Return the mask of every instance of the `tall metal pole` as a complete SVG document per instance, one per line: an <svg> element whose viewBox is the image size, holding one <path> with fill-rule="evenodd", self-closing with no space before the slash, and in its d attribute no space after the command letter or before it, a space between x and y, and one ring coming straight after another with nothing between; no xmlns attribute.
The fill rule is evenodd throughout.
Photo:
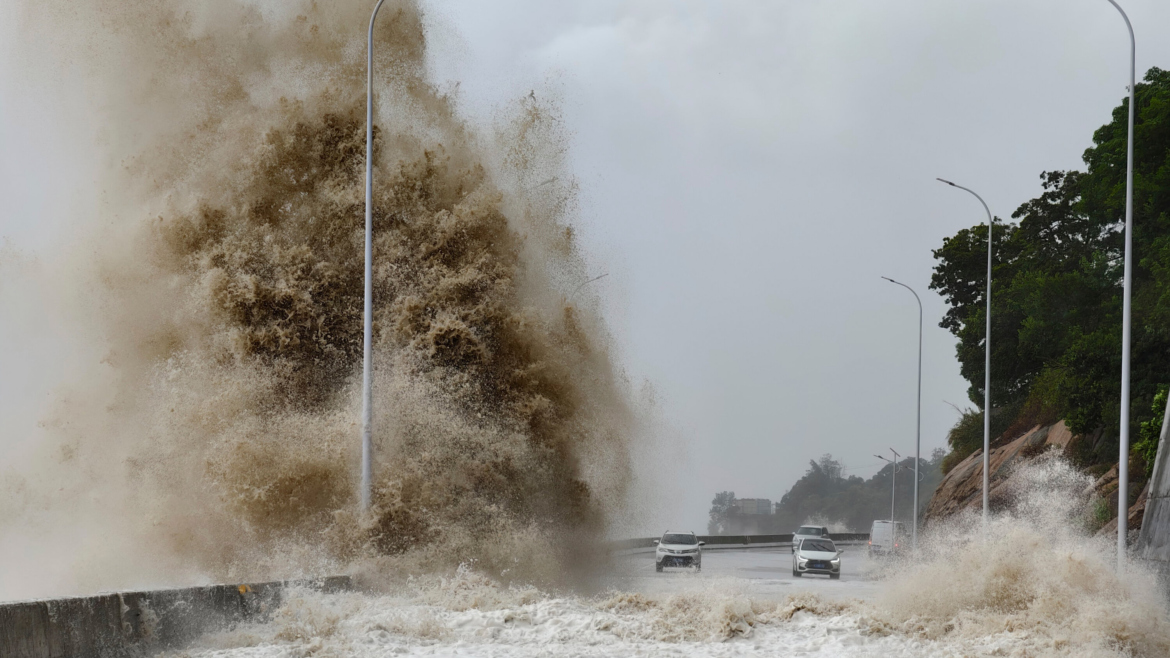
<svg viewBox="0 0 1170 658"><path fill-rule="evenodd" d="M898 466L898 453L891 448L891 452L893 452L894 456L892 475L892 485L891 508L891 523L894 523L895 500L896 496L896 473Z"/></svg>
<svg viewBox="0 0 1170 658"><path fill-rule="evenodd" d="M364 300L362 424L361 511L368 511L371 501L372 461L371 429L372 421L372 284L372 237L373 227L372 216L373 78L373 33L376 16L384 0L378 0L372 12L368 33L367 66L366 164L365 191Z"/></svg>
<svg viewBox="0 0 1170 658"><path fill-rule="evenodd" d="M1117 567L1119 572L1125 569L1127 547L1128 479L1130 404L1131 320L1132 266L1134 148L1134 133L1136 81L1136 40L1131 22L1125 12L1115 0L1108 0L1121 14L1126 24L1131 39L1127 150L1127 167L1124 256L1123 304L1121 397L1118 478Z"/></svg>
<svg viewBox="0 0 1170 658"><path fill-rule="evenodd" d="M917 521L919 510L919 483L921 479L919 472L921 440L921 403L922 381L922 350L923 328L923 310L920 298L914 290L907 285L887 277L881 277L890 282L905 288L913 294L918 304L919 310L918 368L917 410L916 425L916 456L914 469L915 479L913 497L912 549L917 550Z"/></svg>
<svg viewBox="0 0 1170 658"><path fill-rule="evenodd" d="M987 527L989 512L988 492L989 484L989 459L991 396L990 372L991 358L990 344L991 340L992 249L993 217L987 205L981 197L971 189L958 185L945 179L936 178L940 181L953 187L966 191L976 197L984 207L988 218L988 248L987 271L986 312L985 360L985 385L983 467L982 498L982 522L984 539L986 540Z"/></svg>
<svg viewBox="0 0 1170 658"><path fill-rule="evenodd" d="M895 501L896 485L896 471L898 467L897 460L898 454L891 447L891 451L895 453L895 459L891 461L890 459L883 456L875 454L874 456L883 461L890 463L892 467L892 480L891 503L891 510L890 521L892 525L894 522Z"/></svg>

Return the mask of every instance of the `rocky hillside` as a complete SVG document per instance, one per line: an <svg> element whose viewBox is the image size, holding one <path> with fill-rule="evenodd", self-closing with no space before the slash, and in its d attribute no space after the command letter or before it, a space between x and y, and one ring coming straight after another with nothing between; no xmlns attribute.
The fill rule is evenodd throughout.
<svg viewBox="0 0 1170 658"><path fill-rule="evenodd" d="M1004 435L992 443L990 456L989 505L993 512L1008 509L1012 506L1011 495L1013 474L1018 466L1028 461L1053 452L1067 453L1075 438L1062 421L1052 425L1034 427L1014 439ZM981 448L956 465L943 478L925 510L924 517L925 525L948 517L964 509L979 511L982 507L983 452ZM1116 532L1117 500L1117 465L1096 479L1093 488L1100 503L1098 507L1086 512L1094 526L1099 526L1098 533ZM1140 529L1147 491L1143 490L1129 511L1128 530Z"/></svg>

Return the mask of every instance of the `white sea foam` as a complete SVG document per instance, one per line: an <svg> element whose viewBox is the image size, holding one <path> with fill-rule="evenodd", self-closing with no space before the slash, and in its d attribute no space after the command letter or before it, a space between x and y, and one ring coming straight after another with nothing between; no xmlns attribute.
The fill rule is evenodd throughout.
<svg viewBox="0 0 1170 658"><path fill-rule="evenodd" d="M515 657L557 655L592 656L895 656L1163 656L1167 643L1165 615L1154 610L1146 620L1134 620L1126 635L1109 626L1118 615L1109 616L1096 624L1086 624L1075 602L1046 601L1024 617L996 612L980 618L981 605L938 612L955 620L932 630L914 614L897 623L900 610L888 601L836 601L805 592L778 601L754 598L732 585L700 579L676 580L681 589L670 594L613 593L601 596L558 596L494 586L494 592L480 592L483 607L466 607L466 590L448 604L425 592L376 595L354 594L327 595L304 591L295 593L271 623L210 638L201 647L181 654L192 658L403 655ZM1067 625L1043 620L1043 615L1064 610L1069 616ZM1070 627L1083 626L1069 636Z"/></svg>
<svg viewBox="0 0 1170 658"><path fill-rule="evenodd" d="M916 638L871 632L863 617L849 607L806 596L784 603L757 601L732 593L700 590L659 597L624 594L607 597L544 597L521 605L496 608L456 610L399 596L328 595L300 592L271 624L213 638L205 648L184 653L193 657L377 656L404 655L516 657L558 655L595 656L676 656L680 655L755 656L790 654L833 656L921 656L926 645Z"/></svg>
<svg viewBox="0 0 1170 658"><path fill-rule="evenodd" d="M625 576L612 578L617 589L598 595L555 594L532 588L505 586L464 566L452 575L419 577L383 595L296 593L271 623L220 636L191 656L412 655L519 657L549 655L608 656L881 656L1160 657L1170 655L1170 615L1152 577L1135 564L1121 577L1116 576L1111 543L1091 538L1079 523L1087 499L1083 476L1065 462L1050 458L1018 468L1012 479L1012 508L993 517L984 540L978 517L961 517L926 533L919 557L877 568L858 567L863 555L846 552L849 568L841 581L784 578L788 556L785 552L713 553L705 557L704 574L651 574L647 555L627 556Z"/></svg>

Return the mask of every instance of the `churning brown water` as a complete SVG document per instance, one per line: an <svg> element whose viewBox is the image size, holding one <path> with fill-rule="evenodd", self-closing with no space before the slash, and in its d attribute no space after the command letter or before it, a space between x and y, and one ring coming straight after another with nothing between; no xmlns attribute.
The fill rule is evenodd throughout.
<svg viewBox="0 0 1170 658"><path fill-rule="evenodd" d="M82 71L99 112L110 173L87 221L102 230L73 259L86 282L80 331L101 334L101 372L72 386L45 422L48 445L33 465L17 464L4 474L0 521L10 540L57 547L24 551L0 568L2 598L151 584L284 577L390 562L420 570L474 563L486 572L538 582L558 579L563 564L580 562L575 537L603 531L608 513L622 503L629 480L627 441L636 422L623 380L611 362L605 328L592 311L566 303L565 294L588 276L570 225L574 190L560 160L563 144L553 108L529 96L491 131L474 132L455 115L454 101L426 81L424 26L418 6L407 0L388 0L376 32L377 104L374 207L375 483L371 516L356 514L358 485L364 194L365 31L370 2L283 3L88 0L27 4L25 32L68 53L55 67Z"/></svg>

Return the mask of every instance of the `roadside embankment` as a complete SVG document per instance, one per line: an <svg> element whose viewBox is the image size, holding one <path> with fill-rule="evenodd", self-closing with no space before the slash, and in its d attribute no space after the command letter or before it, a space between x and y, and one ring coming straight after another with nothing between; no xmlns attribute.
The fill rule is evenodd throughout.
<svg viewBox="0 0 1170 658"><path fill-rule="evenodd" d="M992 442L990 451L989 506L993 512L1011 509L1018 487L1014 479L1019 466L1058 454L1072 462L1069 453L1078 437L1073 435L1063 420L1048 426L1037 425L1017 436L1006 434ZM946 473L927 506L923 518L926 525L943 520L964 510L979 511L982 506L983 450L975 451ZM1101 535L1116 534L1118 502L1118 469L1116 465L1102 474L1094 474L1092 484L1085 493L1093 496L1100 509L1086 510L1091 531ZM1142 527L1147 499L1148 485L1128 509L1128 528L1131 533ZM1090 439L1101 440L1099 431Z"/></svg>

